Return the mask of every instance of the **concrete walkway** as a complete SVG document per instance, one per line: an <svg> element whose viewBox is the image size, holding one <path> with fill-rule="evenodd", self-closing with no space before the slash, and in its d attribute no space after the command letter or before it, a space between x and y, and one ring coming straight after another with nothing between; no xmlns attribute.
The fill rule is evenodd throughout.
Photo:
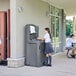
<svg viewBox="0 0 76 76"><path fill-rule="evenodd" d="M48 67L44 66L39 68L35 67L26 66L18 68L9 68L6 66L0 66L0 76L76 76L76 59L70 59L66 57L65 53L61 54L63 53L53 56L53 66L52 67Z"/></svg>

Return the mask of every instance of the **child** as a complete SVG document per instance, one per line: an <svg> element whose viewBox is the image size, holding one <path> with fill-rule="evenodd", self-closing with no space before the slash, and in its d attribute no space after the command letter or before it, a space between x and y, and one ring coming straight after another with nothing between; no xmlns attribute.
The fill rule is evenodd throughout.
<svg viewBox="0 0 76 76"><path fill-rule="evenodd" d="M53 48L51 44L51 36L50 29L49 28L45 28L45 34L43 38L38 37L40 38L37 39L44 40L45 40L45 52L46 56L45 63L43 63L47 66L52 66L51 61L52 63L52 58Z"/></svg>

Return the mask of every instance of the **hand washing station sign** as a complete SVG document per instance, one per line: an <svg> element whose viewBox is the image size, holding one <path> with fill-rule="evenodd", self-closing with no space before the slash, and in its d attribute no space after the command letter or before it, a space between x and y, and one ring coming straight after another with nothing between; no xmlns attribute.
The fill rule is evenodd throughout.
<svg viewBox="0 0 76 76"><path fill-rule="evenodd" d="M30 26L30 33L37 33L35 31L35 27L34 26Z"/></svg>

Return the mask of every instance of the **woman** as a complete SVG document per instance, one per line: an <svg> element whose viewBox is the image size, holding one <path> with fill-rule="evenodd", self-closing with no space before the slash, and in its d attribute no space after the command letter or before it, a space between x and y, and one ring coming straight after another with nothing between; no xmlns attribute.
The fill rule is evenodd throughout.
<svg viewBox="0 0 76 76"><path fill-rule="evenodd" d="M70 50L71 48L72 52L71 56L74 58L75 58L76 45L75 35L73 33L68 40L66 42L66 47L65 45L66 49L69 49Z"/></svg>
<svg viewBox="0 0 76 76"><path fill-rule="evenodd" d="M50 29L49 28L45 28L45 34L43 38L38 37L40 38L37 39L44 40L45 40L45 53L46 57L44 65L45 64L47 66L52 66L51 62L52 64L52 58L53 48L51 44L51 36Z"/></svg>

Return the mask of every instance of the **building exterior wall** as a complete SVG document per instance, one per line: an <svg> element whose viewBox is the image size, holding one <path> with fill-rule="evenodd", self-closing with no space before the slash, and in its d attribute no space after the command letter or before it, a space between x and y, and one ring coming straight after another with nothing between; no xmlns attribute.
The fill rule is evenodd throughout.
<svg viewBox="0 0 76 76"><path fill-rule="evenodd" d="M17 2L15 3L17 3L16 7L17 7L16 19L17 23L16 21L18 29L16 31L16 35L17 33L16 38L16 45L17 43L16 47L17 49L16 50L20 51L16 54L19 54L16 56L20 56L18 57L23 56L24 56L24 44L23 46L24 42L24 26L27 24L34 24L38 26L39 26L40 30L39 28L40 32L40 35L43 35L44 32L43 31L44 28L49 26L49 17L46 16L46 12L49 10L48 5L48 4L40 0L17 0ZM20 12L18 10L19 7L22 7L23 10Z"/></svg>
<svg viewBox="0 0 76 76"><path fill-rule="evenodd" d="M10 0L11 17L11 57L12 58L8 59L8 66L11 67L15 67L24 65L24 60L23 60L25 57L25 53L24 46L25 48L24 41L24 28L26 24L34 24L38 26L39 26L40 32L39 30L40 35L43 35L44 32L43 31L45 27L49 27L49 18L46 14L47 11L49 11L49 4L44 2L40 0Z"/></svg>
<svg viewBox="0 0 76 76"><path fill-rule="evenodd" d="M24 30L24 28L26 24L34 24L38 26L39 26L39 32L40 36L44 35L44 29L45 27L49 27L51 26L50 23L50 16L47 16L46 13L49 12L49 4L40 0L10 0L11 17L11 41L10 39L11 47L11 56L8 60L8 66L11 67L16 67L23 66L25 61L25 53L24 46L25 48L24 41L24 33L25 35Z"/></svg>
<svg viewBox="0 0 76 76"><path fill-rule="evenodd" d="M0 0L0 11L5 11L10 8L10 0Z"/></svg>

